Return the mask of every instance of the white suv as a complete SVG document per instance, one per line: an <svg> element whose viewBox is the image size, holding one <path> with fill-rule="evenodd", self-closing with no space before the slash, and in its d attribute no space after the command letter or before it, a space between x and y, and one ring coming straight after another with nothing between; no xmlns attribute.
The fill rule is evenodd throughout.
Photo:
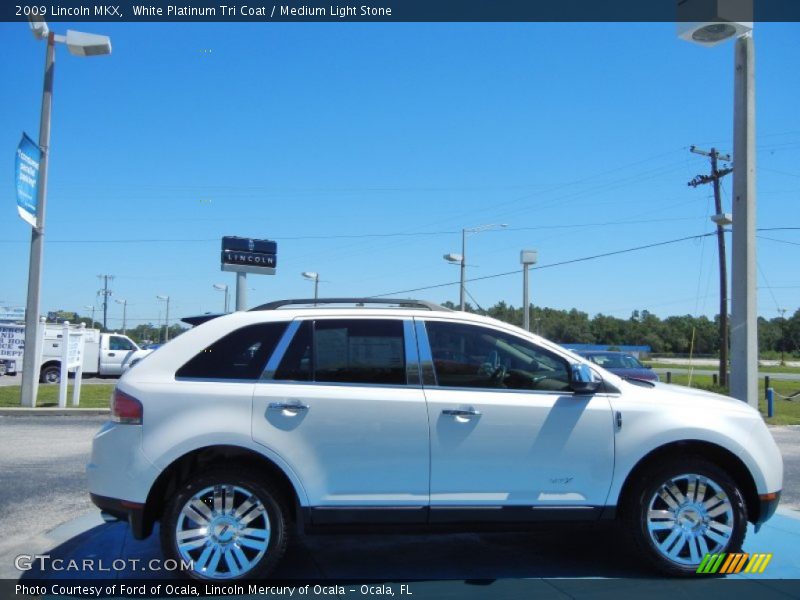
<svg viewBox="0 0 800 600"><path fill-rule="evenodd" d="M723 396L665 384L624 380L546 340L502 322L417 301L383 302L365 298L276 302L209 320L180 336L122 376L113 395L112 418L95 436L88 474L93 502L109 515L127 519L136 538L148 537L159 520L164 555L192 563L194 578L223 579L266 576L284 554L290 530L372 529L396 525L452 531L483 527L522 528L539 521L617 519L623 523L638 553L663 573L692 574L707 553L738 552L749 520L759 526L775 512L782 486L782 458L759 413L745 403Z"/></svg>

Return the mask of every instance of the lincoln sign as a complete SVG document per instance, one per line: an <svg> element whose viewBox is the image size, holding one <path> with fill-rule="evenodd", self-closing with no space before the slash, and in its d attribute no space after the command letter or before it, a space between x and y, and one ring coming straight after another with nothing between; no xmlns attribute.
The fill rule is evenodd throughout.
<svg viewBox="0 0 800 600"><path fill-rule="evenodd" d="M275 275L277 255L277 245L275 241L230 236L222 237L221 270L226 271Z"/></svg>

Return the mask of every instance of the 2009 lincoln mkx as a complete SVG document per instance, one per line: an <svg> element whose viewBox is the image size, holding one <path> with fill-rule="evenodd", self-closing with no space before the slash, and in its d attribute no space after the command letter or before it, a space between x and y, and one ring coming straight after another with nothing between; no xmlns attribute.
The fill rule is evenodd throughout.
<svg viewBox="0 0 800 600"><path fill-rule="evenodd" d="M539 521L620 520L635 551L653 568L670 575L693 574L706 553L736 552L742 547L748 521L760 525L775 512L782 486L782 456L758 412L743 402L716 394L659 383L623 379L540 337L490 318L452 311L424 301L357 299L277 301L249 310L208 319L144 358L119 380L112 400L112 419L95 435L88 473L92 499L103 511L128 520L137 539L147 537L158 520L164 555L194 565L188 575L205 580L267 576L285 552L289 530L382 530L400 525L442 531L494 528L522 528Z"/></svg>

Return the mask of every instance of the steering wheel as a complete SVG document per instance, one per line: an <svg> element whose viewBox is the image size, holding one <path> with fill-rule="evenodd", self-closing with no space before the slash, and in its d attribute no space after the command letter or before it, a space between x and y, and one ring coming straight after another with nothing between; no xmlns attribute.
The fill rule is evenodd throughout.
<svg viewBox="0 0 800 600"><path fill-rule="evenodd" d="M507 371L506 366L500 365L494 369L490 375L489 380L496 384L502 384L506 376Z"/></svg>

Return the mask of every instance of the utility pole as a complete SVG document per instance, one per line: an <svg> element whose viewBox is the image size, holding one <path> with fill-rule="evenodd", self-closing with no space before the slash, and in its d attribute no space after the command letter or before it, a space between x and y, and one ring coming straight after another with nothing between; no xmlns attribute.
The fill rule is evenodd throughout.
<svg viewBox="0 0 800 600"><path fill-rule="evenodd" d="M718 160L730 162L732 158L728 155L721 155L714 147L709 151L699 149L692 145L689 150L694 153L709 157L711 161L711 175L699 175L687 184L692 187L712 183L715 201L715 214L711 219L716 223L719 261L720 306L719 311L720 316L719 333L720 345L719 368L719 386L727 387L728 339L728 319L727 270L726 249L724 235L724 225L732 223L723 211L720 190L720 179L732 172L733 168L718 169Z"/></svg>
<svg viewBox="0 0 800 600"><path fill-rule="evenodd" d="M102 289L98 291L98 294L103 296L103 329L107 331L107 316L108 298L113 292L108 289L109 281L114 279L114 275L109 275L97 275L98 279L103 280L104 284Z"/></svg>

